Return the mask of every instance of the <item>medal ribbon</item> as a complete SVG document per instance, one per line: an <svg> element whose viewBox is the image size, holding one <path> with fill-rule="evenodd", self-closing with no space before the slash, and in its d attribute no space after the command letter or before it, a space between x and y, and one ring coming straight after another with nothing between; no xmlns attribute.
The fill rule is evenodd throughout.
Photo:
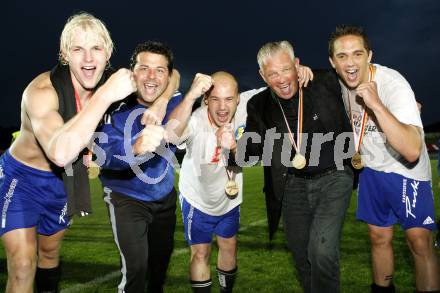
<svg viewBox="0 0 440 293"><path fill-rule="evenodd" d="M225 167L226 172L228 179L228 180L232 180L234 175L233 171L228 169L226 157L224 155L222 151L220 154L221 147L219 146L217 146L215 152L215 156L217 159L219 155L220 156ZM208 121L209 119L210 124L212 129L214 129L215 125L214 127L211 116L207 108ZM218 158L215 162L218 163ZM213 162L215 161L211 161Z"/></svg>
<svg viewBox="0 0 440 293"><path fill-rule="evenodd" d="M368 119L368 114L364 106L362 113L362 119L359 135L356 133L355 128L351 105L350 96L350 92L349 94L348 102L350 114L350 118L352 126L355 143L355 152L360 152L360 148L362 143L362 140L366 131L366 126ZM374 81L375 69L374 65L370 64L369 67L369 75L368 82ZM357 144L356 142L357 139Z"/></svg>
<svg viewBox="0 0 440 293"><path fill-rule="evenodd" d="M228 180L233 180L234 176L234 172L232 170L228 170L227 165L226 158L223 156L222 155L223 162L225 166L225 169L227 174Z"/></svg>
<svg viewBox="0 0 440 293"><path fill-rule="evenodd" d="M289 125L285 114L280 102L278 98L276 98L277 101L279 105L288 130L289 135L289 139L292 145L296 152L297 153L299 153L302 141L302 137L303 115L303 93L302 88L299 88L299 96L298 109L297 130L297 140L296 144L291 130Z"/></svg>
<svg viewBox="0 0 440 293"><path fill-rule="evenodd" d="M77 91L76 90L74 86L74 91L76 106L77 113L81 111L82 109L82 104L80 100L80 98Z"/></svg>
<svg viewBox="0 0 440 293"><path fill-rule="evenodd" d="M75 99L76 105L76 109L77 113L81 111L82 109L82 103L81 103L79 95L75 87L72 81L72 83L74 90ZM87 169L90 165L91 160L92 161L93 150L95 143L92 144L92 149L87 152L87 155L85 155L86 163L85 161Z"/></svg>

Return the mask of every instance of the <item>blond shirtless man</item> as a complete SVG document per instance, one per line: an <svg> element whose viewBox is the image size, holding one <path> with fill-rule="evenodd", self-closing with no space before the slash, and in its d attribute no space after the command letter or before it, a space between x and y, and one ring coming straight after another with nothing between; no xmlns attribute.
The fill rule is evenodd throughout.
<svg viewBox="0 0 440 293"><path fill-rule="evenodd" d="M33 279L35 278L38 292L57 292L60 277L59 252L61 241L69 221L66 214L67 206L67 197L60 174L56 171L70 164L89 143L97 125L107 108L114 102L124 98L137 89L130 70L122 68L109 77L107 81L97 89L113 50L113 43L105 26L100 20L87 13L82 13L73 16L68 20L61 35L60 44L60 62L54 70L40 74L28 85L23 94L21 106L21 134L0 159L0 203L2 210L0 233L7 257L8 278L6 292L32 292ZM72 95L64 97L67 101L75 100L73 118L67 119L62 113L60 96L52 75L61 76L61 87L73 89Z"/></svg>

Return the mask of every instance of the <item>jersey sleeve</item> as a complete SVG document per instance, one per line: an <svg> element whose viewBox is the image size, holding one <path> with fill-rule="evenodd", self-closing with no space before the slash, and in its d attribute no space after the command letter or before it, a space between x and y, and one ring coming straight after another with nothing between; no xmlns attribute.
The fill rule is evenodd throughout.
<svg viewBox="0 0 440 293"><path fill-rule="evenodd" d="M404 77L400 75L396 70L392 80L385 85L383 92L378 94L386 96L385 105L388 109L400 122L405 124L412 125L423 128L419 110L418 109L414 93L409 84Z"/></svg>
<svg viewBox="0 0 440 293"><path fill-rule="evenodd" d="M187 145L187 144L191 143L195 133L197 122L197 118L195 114L197 112L194 112L191 116L185 129L179 140L179 143L177 144L177 148L181 149L185 149Z"/></svg>

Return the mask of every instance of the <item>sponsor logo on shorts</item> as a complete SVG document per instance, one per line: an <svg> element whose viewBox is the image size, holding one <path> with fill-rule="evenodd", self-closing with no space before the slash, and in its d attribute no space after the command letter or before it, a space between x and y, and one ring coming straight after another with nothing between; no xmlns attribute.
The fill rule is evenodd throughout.
<svg viewBox="0 0 440 293"><path fill-rule="evenodd" d="M2 211L2 215L1 228L5 228L6 226L6 215L8 208L13 196L18 180L14 178L15 179L12 179L9 189L4 198L4 203Z"/></svg>
<svg viewBox="0 0 440 293"><path fill-rule="evenodd" d="M67 203L66 203L61 211L61 213L59 217L59 224L63 224L61 223L65 224L66 223L64 217L66 216L67 210Z"/></svg>
<svg viewBox="0 0 440 293"><path fill-rule="evenodd" d="M4 177L3 168L0 164L0 178L3 178Z"/></svg>
<svg viewBox="0 0 440 293"><path fill-rule="evenodd" d="M409 195L408 197L406 194L406 185L407 179L403 179L404 189L405 195L406 217L410 216L416 219L416 216L413 211L416 207L418 192L419 181L413 180L410 185L411 185L412 189L412 200Z"/></svg>
<svg viewBox="0 0 440 293"><path fill-rule="evenodd" d="M407 187L406 189L407 183L407 179L403 179L402 194L402 203L406 203L406 193L407 191L406 192Z"/></svg>
<svg viewBox="0 0 440 293"><path fill-rule="evenodd" d="M432 224L434 223L433 219L429 216L424 220L423 225L427 225Z"/></svg>

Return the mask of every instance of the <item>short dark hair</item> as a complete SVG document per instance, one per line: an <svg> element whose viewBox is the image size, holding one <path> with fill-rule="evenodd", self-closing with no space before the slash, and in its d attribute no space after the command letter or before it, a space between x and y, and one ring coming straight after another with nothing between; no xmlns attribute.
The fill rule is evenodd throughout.
<svg viewBox="0 0 440 293"><path fill-rule="evenodd" d="M330 36L329 41L328 53L330 58L333 57L334 51L334 43L338 38L349 35L360 36L363 40L364 47L368 53L371 49L371 45L369 40L365 31L362 27L356 26L342 25L338 25L335 30Z"/></svg>
<svg viewBox="0 0 440 293"><path fill-rule="evenodd" d="M167 59L168 63L167 67L170 75L172 74L173 66L173 57L174 59L173 53L169 47L165 44L161 42L155 41L149 41L142 43L138 44L133 52L131 57L130 60L130 66L131 70L133 70L136 64L137 60L136 60L138 55L143 52L148 52L157 54L162 55Z"/></svg>

